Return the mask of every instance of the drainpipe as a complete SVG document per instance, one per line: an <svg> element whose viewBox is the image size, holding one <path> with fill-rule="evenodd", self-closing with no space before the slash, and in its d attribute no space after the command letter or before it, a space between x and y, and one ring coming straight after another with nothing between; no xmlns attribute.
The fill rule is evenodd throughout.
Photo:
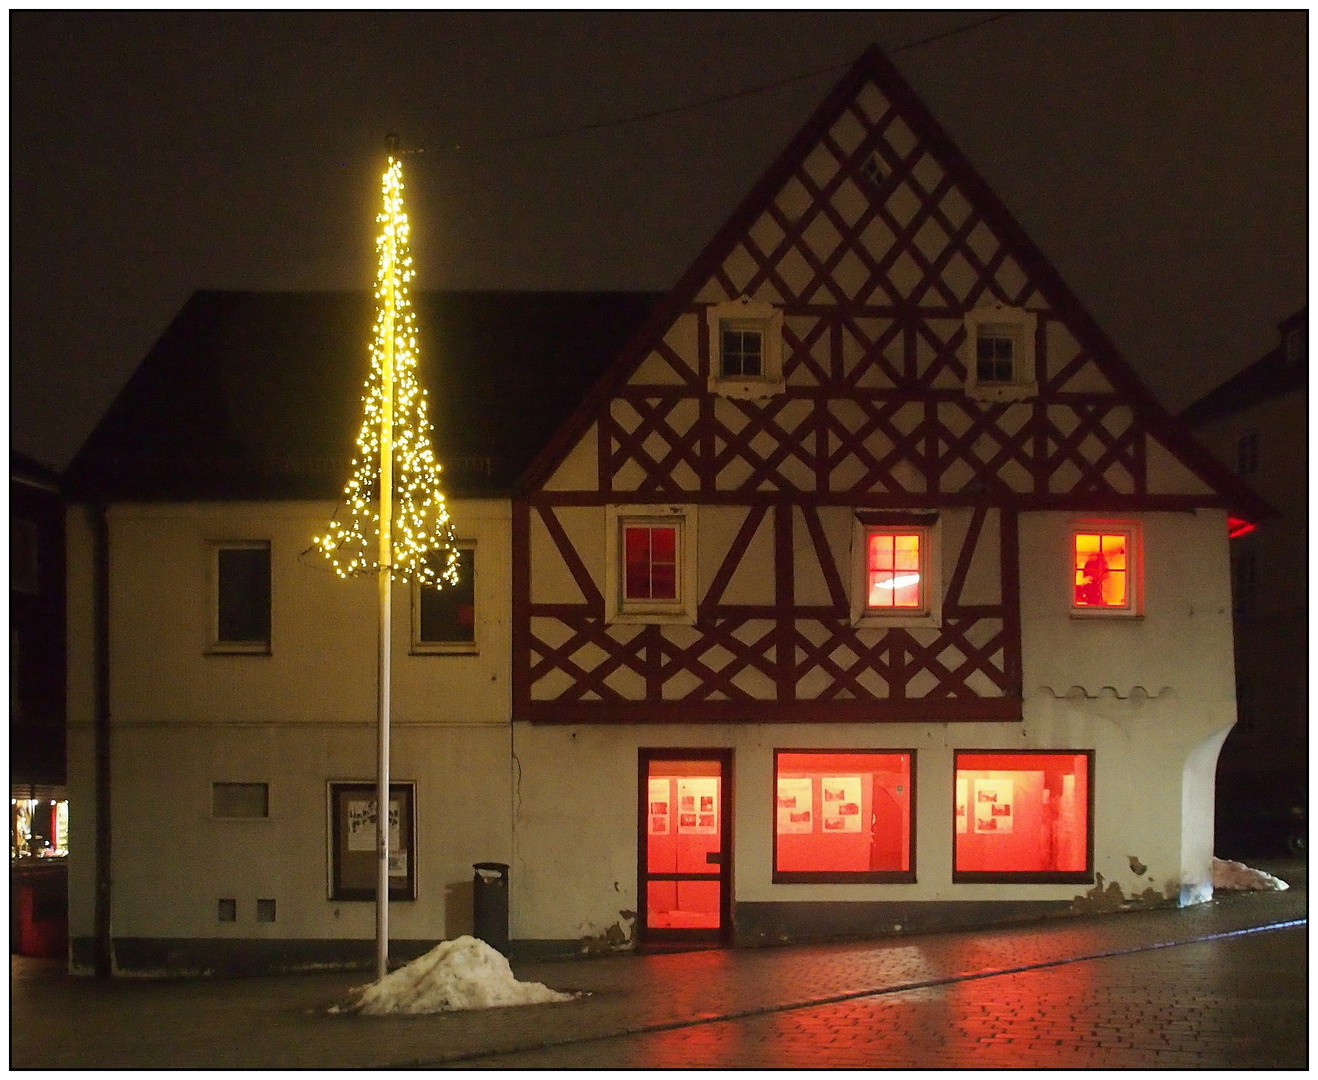
<svg viewBox="0 0 1318 1080"><path fill-rule="evenodd" d="M109 536L107 508L102 502L92 506L94 558L93 575L95 802L95 855L96 875L94 949L95 972L98 977L109 978L113 972L111 929L111 823L109 632Z"/></svg>

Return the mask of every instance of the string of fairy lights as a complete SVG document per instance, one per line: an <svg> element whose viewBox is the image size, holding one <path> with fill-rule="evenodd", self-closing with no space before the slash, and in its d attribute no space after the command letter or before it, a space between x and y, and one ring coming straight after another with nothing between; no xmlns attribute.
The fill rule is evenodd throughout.
<svg viewBox="0 0 1318 1080"><path fill-rule="evenodd" d="M427 396L417 379L417 339L409 286L415 274L409 244L409 223L403 204L402 162L391 154L382 182L383 207L376 219L380 229L376 244L379 260L375 290L376 312L370 367L362 399L365 410L341 510L314 543L342 578L381 572L379 547L382 445L390 445L392 470L390 530L393 550L388 568L393 579L431 586L457 585L459 555L447 506L439 484L441 468L432 448ZM429 552L447 552L444 560L427 559Z"/></svg>

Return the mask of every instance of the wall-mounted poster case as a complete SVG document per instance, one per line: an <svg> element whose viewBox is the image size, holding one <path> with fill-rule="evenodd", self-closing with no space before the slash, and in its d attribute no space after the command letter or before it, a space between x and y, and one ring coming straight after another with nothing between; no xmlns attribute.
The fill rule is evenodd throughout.
<svg viewBox="0 0 1318 1080"><path fill-rule="evenodd" d="M785 834L811 833L813 829L813 801L812 780L808 777L780 777L778 781L777 802L777 833Z"/></svg>
<svg viewBox="0 0 1318 1080"><path fill-rule="evenodd" d="M330 900L376 900L377 885L376 823L377 787L373 782L331 782L328 787L330 846ZM416 900L415 833L415 782L401 782L390 785L389 830L389 896L391 900Z"/></svg>
<svg viewBox="0 0 1318 1080"><path fill-rule="evenodd" d="M827 777L821 779L822 797L821 827L823 832L844 833L861 832L861 780L859 776Z"/></svg>

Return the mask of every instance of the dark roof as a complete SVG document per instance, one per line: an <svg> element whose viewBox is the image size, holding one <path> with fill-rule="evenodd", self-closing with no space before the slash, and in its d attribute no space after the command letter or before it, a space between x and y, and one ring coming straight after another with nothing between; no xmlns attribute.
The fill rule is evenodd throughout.
<svg viewBox="0 0 1318 1080"><path fill-rule="evenodd" d="M124 500L338 498L346 481L362 416L361 397L375 312L370 292L274 293L200 291L192 296L130 379L66 471L66 489L74 499ZM415 292L421 384L429 393L436 451L445 467L445 492L452 496L506 495L527 464L579 401L661 297L639 292L453 292Z"/></svg>
<svg viewBox="0 0 1318 1080"><path fill-rule="evenodd" d="M1179 414L1182 421L1194 427L1227 417L1264 402L1298 391L1307 391L1307 341L1305 351L1296 359L1287 358L1286 336L1293 331L1307 336L1307 307L1287 318L1278 326L1282 339L1278 346L1188 406Z"/></svg>
<svg viewBox="0 0 1318 1080"><path fill-rule="evenodd" d="M17 482L55 492L59 490L60 476L56 470L32 457L11 447L11 482Z"/></svg>

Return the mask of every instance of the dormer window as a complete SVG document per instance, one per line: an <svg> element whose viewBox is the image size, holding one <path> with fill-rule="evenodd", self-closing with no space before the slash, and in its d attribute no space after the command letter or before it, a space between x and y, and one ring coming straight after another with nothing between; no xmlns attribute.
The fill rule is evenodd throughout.
<svg viewBox="0 0 1318 1080"><path fill-rule="evenodd" d="M966 369L966 393L977 400L998 401L1021 400L1038 394L1035 373L1035 337L1037 318L1033 312L998 304L975 309L965 315L965 343L962 350L962 360Z"/></svg>
<svg viewBox="0 0 1318 1080"><path fill-rule="evenodd" d="M710 391L724 396L748 399L762 398L783 392L785 385L782 375L782 311L769 304L743 297L734 301L713 305L708 310L710 368L708 383Z"/></svg>

